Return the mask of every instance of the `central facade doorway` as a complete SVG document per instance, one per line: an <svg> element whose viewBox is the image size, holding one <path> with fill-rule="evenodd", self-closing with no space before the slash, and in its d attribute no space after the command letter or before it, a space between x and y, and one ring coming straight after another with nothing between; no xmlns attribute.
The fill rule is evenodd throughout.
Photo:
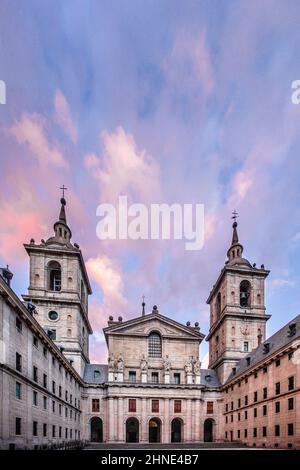
<svg viewBox="0 0 300 470"><path fill-rule="evenodd" d="M182 442L182 423L180 419L178 418L176 418L172 420L171 427L171 442L173 443Z"/></svg>
<svg viewBox="0 0 300 470"><path fill-rule="evenodd" d="M103 442L103 424L101 418L97 417L93 417L90 422L91 434L91 442Z"/></svg>
<svg viewBox="0 0 300 470"><path fill-rule="evenodd" d="M128 418L126 422L126 442L130 443L134 443L139 442L139 423L137 419L135 418Z"/></svg>
<svg viewBox="0 0 300 470"><path fill-rule="evenodd" d="M161 440L161 421L157 418L152 418L149 422L149 442L152 443L159 443Z"/></svg>
<svg viewBox="0 0 300 470"><path fill-rule="evenodd" d="M206 419L204 423L204 442L213 442L213 420L211 419Z"/></svg>

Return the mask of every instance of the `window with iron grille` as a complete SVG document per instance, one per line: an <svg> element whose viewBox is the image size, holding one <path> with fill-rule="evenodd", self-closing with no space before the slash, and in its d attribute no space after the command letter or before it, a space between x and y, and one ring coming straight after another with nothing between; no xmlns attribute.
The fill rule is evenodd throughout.
<svg viewBox="0 0 300 470"><path fill-rule="evenodd" d="M136 399L129 399L128 408L129 412L136 412Z"/></svg>
<svg viewBox="0 0 300 470"><path fill-rule="evenodd" d="M159 400L152 400L152 413L158 413L159 411Z"/></svg>
<svg viewBox="0 0 300 470"><path fill-rule="evenodd" d="M148 353L149 357L156 358L158 358L162 356L162 345L161 338L159 334L155 332L154 332L149 335L148 342Z"/></svg>
<svg viewBox="0 0 300 470"><path fill-rule="evenodd" d="M215 404L211 401L208 401L207 404L207 414L213 414L213 404Z"/></svg>
<svg viewBox="0 0 300 470"><path fill-rule="evenodd" d="M92 412L99 412L100 410L100 400L98 399L92 399Z"/></svg>
<svg viewBox="0 0 300 470"><path fill-rule="evenodd" d="M181 400L174 400L174 413L180 413L181 411Z"/></svg>

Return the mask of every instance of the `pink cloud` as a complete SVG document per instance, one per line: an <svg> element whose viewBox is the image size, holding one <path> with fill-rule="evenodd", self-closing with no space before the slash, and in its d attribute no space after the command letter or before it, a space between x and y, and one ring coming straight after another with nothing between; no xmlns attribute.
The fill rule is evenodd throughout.
<svg viewBox="0 0 300 470"><path fill-rule="evenodd" d="M41 165L45 166L50 165L61 168L63 167L67 167L68 165L61 151L55 146L50 144L46 134L47 121L42 115L36 114L23 113L20 120L15 122L10 128L9 130L19 144L25 145L30 151L32 155Z"/></svg>
<svg viewBox="0 0 300 470"><path fill-rule="evenodd" d="M61 126L65 133L75 145L76 141L77 143L78 135L77 130L73 122L71 114L67 100L60 90L56 90L54 101L55 111L55 119L57 123Z"/></svg>

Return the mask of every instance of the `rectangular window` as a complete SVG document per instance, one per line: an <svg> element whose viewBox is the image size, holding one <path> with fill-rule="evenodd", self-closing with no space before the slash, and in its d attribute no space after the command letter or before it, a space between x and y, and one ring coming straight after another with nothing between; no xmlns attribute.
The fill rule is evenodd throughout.
<svg viewBox="0 0 300 470"><path fill-rule="evenodd" d="M70 395L70 402L71 406L73 402L73 397L71 393Z"/></svg>
<svg viewBox="0 0 300 470"><path fill-rule="evenodd" d="M277 382L275 385L275 394L278 394L276 395L280 394L280 382Z"/></svg>
<svg viewBox="0 0 300 470"><path fill-rule="evenodd" d="M246 421L248 417L248 413L247 409L244 413L244 418Z"/></svg>
<svg viewBox="0 0 300 470"><path fill-rule="evenodd" d="M159 400L152 400L152 413L159 413Z"/></svg>
<svg viewBox="0 0 300 470"><path fill-rule="evenodd" d="M37 421L33 421L33 436L37 436L38 434L38 425Z"/></svg>
<svg viewBox="0 0 300 470"><path fill-rule="evenodd" d="M254 393L254 402L257 402L258 398L258 393L256 390Z"/></svg>
<svg viewBox="0 0 300 470"><path fill-rule="evenodd" d="M47 437L47 425L45 422L43 425L43 437Z"/></svg>
<svg viewBox="0 0 300 470"><path fill-rule="evenodd" d="M254 418L258 417L257 416L257 408L254 408L253 413L254 411Z"/></svg>
<svg viewBox="0 0 300 470"><path fill-rule="evenodd" d="M264 426L263 425L262 432L263 437L267 437L267 428L268 427Z"/></svg>
<svg viewBox="0 0 300 470"><path fill-rule="evenodd" d="M294 398L292 397L293 398L289 398L288 401L288 410L293 410L294 408Z"/></svg>
<svg viewBox="0 0 300 470"><path fill-rule="evenodd" d="M294 424L292 423L290 423L287 425L288 429L288 436L293 436L294 434Z"/></svg>
<svg viewBox="0 0 300 470"><path fill-rule="evenodd" d="M128 406L129 413L130 412L136 412L136 399L129 399Z"/></svg>
<svg viewBox="0 0 300 470"><path fill-rule="evenodd" d="M280 436L280 425L275 425L275 436L278 437Z"/></svg>
<svg viewBox="0 0 300 470"><path fill-rule="evenodd" d="M228 402L225 407L226 411L227 413L228 411Z"/></svg>
<svg viewBox="0 0 300 470"><path fill-rule="evenodd" d="M62 406L63 405L59 404L59 416L63 415L62 414Z"/></svg>
<svg viewBox="0 0 300 470"><path fill-rule="evenodd" d="M237 438L240 439L240 430L238 430L237 433Z"/></svg>
<svg viewBox="0 0 300 470"><path fill-rule="evenodd" d="M68 439L68 428L66 428L65 431L65 438Z"/></svg>
<svg viewBox="0 0 300 470"><path fill-rule="evenodd" d="M293 357L293 351L292 351L288 353L288 358L290 361Z"/></svg>
<svg viewBox="0 0 300 470"><path fill-rule="evenodd" d="M225 419L226 425L228 422L228 417L227 414Z"/></svg>
<svg viewBox="0 0 300 470"><path fill-rule="evenodd" d="M38 382L38 368L35 366L33 366L33 380L36 382Z"/></svg>
<svg viewBox="0 0 300 470"><path fill-rule="evenodd" d="M52 437L55 438L56 436L56 426L54 425L52 425Z"/></svg>
<svg viewBox="0 0 300 470"><path fill-rule="evenodd" d="M17 399L21 399L21 383L17 382L16 383L16 397Z"/></svg>
<svg viewBox="0 0 300 470"><path fill-rule="evenodd" d="M158 383L159 381L159 377L158 372L152 372L151 377L152 384L153 383Z"/></svg>
<svg viewBox="0 0 300 470"><path fill-rule="evenodd" d="M241 400L239 397L238 402L238 406L240 409L241 405Z"/></svg>
<svg viewBox="0 0 300 470"><path fill-rule="evenodd" d="M280 412L280 402L275 402L275 412L278 413Z"/></svg>
<svg viewBox="0 0 300 470"><path fill-rule="evenodd" d="M276 367L279 367L280 365L280 359L277 359L275 362Z"/></svg>
<svg viewBox="0 0 300 470"><path fill-rule="evenodd" d="M253 437L256 438L257 436L257 428L253 428Z"/></svg>
<svg viewBox="0 0 300 470"><path fill-rule="evenodd" d="M65 416L67 419L68 415L68 409L66 406L65 411Z"/></svg>
<svg viewBox="0 0 300 470"><path fill-rule="evenodd" d="M47 408L47 398L45 395L43 398L43 407L45 411Z"/></svg>
<svg viewBox="0 0 300 470"><path fill-rule="evenodd" d="M22 371L22 356L18 353L16 351L16 370L20 372Z"/></svg>
<svg viewBox="0 0 300 470"><path fill-rule="evenodd" d="M248 396L246 395L244 399L244 403L246 407L248 404Z"/></svg>
<svg viewBox="0 0 300 470"><path fill-rule="evenodd" d="M21 418L17 417L16 416L15 425L15 434L17 435L21 435L22 430L21 427Z"/></svg>
<svg viewBox="0 0 300 470"><path fill-rule="evenodd" d="M16 319L16 328L19 333L23 332L22 331L22 322L17 316Z"/></svg>
<svg viewBox="0 0 300 470"><path fill-rule="evenodd" d="M38 405L38 395L36 391L33 391L33 405L36 406Z"/></svg>
<svg viewBox="0 0 300 470"><path fill-rule="evenodd" d="M68 392L66 389L65 394L65 400L68 401Z"/></svg>
<svg viewBox="0 0 300 470"><path fill-rule="evenodd" d="M100 400L98 399L92 399L92 412L99 412L100 410Z"/></svg>
<svg viewBox="0 0 300 470"><path fill-rule="evenodd" d="M267 391L267 387L263 388L263 399L267 399L267 395L268 395Z"/></svg>
<svg viewBox="0 0 300 470"><path fill-rule="evenodd" d="M134 383L136 382L136 371L129 371L129 382Z"/></svg>
<svg viewBox="0 0 300 470"><path fill-rule="evenodd" d="M53 341L57 340L56 339L56 330L54 329L47 329L46 334L47 332L48 337Z"/></svg>
<svg viewBox="0 0 300 470"><path fill-rule="evenodd" d="M56 386L55 381L52 381L52 393L55 394L56 392Z"/></svg>
<svg viewBox="0 0 300 470"><path fill-rule="evenodd" d="M249 343L248 342L244 342L243 345L243 350L244 352L248 352L249 350Z"/></svg>
<svg viewBox="0 0 300 470"><path fill-rule="evenodd" d="M47 351L46 347L43 347L43 354L46 359L47 356Z"/></svg>
<svg viewBox="0 0 300 470"><path fill-rule="evenodd" d="M52 401L52 412L55 413L55 401Z"/></svg>
<svg viewBox="0 0 300 470"><path fill-rule="evenodd" d="M179 384L181 383L180 374L181 373L174 373L174 384Z"/></svg>
<svg viewBox="0 0 300 470"><path fill-rule="evenodd" d="M233 421L233 415L230 416L231 420L231 424Z"/></svg>
<svg viewBox="0 0 300 470"><path fill-rule="evenodd" d="M241 414L239 413L238 413L238 420L239 422L241 418Z"/></svg>
<svg viewBox="0 0 300 470"><path fill-rule="evenodd" d="M244 432L244 437L247 438L247 429L245 429Z"/></svg>
<svg viewBox="0 0 300 470"><path fill-rule="evenodd" d="M263 372L265 375L268 371L268 367L266 366L264 367L263 368Z"/></svg>
<svg viewBox="0 0 300 470"><path fill-rule="evenodd" d="M59 438L63 437L62 436L62 428L63 427L59 426Z"/></svg>
<svg viewBox="0 0 300 470"><path fill-rule="evenodd" d="M208 401L207 404L207 414L213 414L214 410L213 409L213 405L214 405L213 401Z"/></svg>
<svg viewBox="0 0 300 470"><path fill-rule="evenodd" d="M59 386L59 396L61 399L62 395L62 388L63 387Z"/></svg>
<svg viewBox="0 0 300 470"><path fill-rule="evenodd" d="M34 334L33 339L33 344L37 349L38 347L38 339Z"/></svg>
<svg viewBox="0 0 300 470"><path fill-rule="evenodd" d="M288 378L288 389L289 391L294 389L294 376L292 376Z"/></svg>
<svg viewBox="0 0 300 470"><path fill-rule="evenodd" d="M46 388L47 388L47 375L45 374L43 374L43 387Z"/></svg>
<svg viewBox="0 0 300 470"><path fill-rule="evenodd" d="M263 416L267 416L267 405L263 405Z"/></svg>
<svg viewBox="0 0 300 470"><path fill-rule="evenodd" d="M231 410L233 410L234 406L234 404L232 400L231 402Z"/></svg>
<svg viewBox="0 0 300 470"><path fill-rule="evenodd" d="M174 402L174 413L181 413L181 400L175 399Z"/></svg>

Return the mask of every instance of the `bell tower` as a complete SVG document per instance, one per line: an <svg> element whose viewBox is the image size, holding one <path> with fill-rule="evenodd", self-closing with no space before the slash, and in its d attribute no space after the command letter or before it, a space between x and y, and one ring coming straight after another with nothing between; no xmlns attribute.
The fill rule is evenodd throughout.
<svg viewBox="0 0 300 470"><path fill-rule="evenodd" d="M265 328L266 322L271 316L266 314L265 301L265 280L269 273L262 264L259 269L254 262L252 266L249 261L243 257L243 246L239 241L237 229L237 214L235 210L232 215L234 219L232 241L227 253L227 260L206 302L210 305L210 330L206 339L209 343L209 367L216 369L221 383L225 382L231 373L235 373L235 368L240 359L257 347L265 338Z"/></svg>
<svg viewBox="0 0 300 470"><path fill-rule="evenodd" d="M67 358L80 375L83 376L85 364L89 362L89 335L93 333L88 317L88 297L91 293L91 289L80 247L75 243L71 243L72 234L67 222L65 209L66 205L64 194L65 187L63 186L63 196L60 200L61 204L59 218L54 225L54 235L37 245L32 238L29 244L24 245L30 259L30 275L28 293L23 296L24 300L32 302L36 307L36 319L41 325L50 337L63 352Z"/></svg>

